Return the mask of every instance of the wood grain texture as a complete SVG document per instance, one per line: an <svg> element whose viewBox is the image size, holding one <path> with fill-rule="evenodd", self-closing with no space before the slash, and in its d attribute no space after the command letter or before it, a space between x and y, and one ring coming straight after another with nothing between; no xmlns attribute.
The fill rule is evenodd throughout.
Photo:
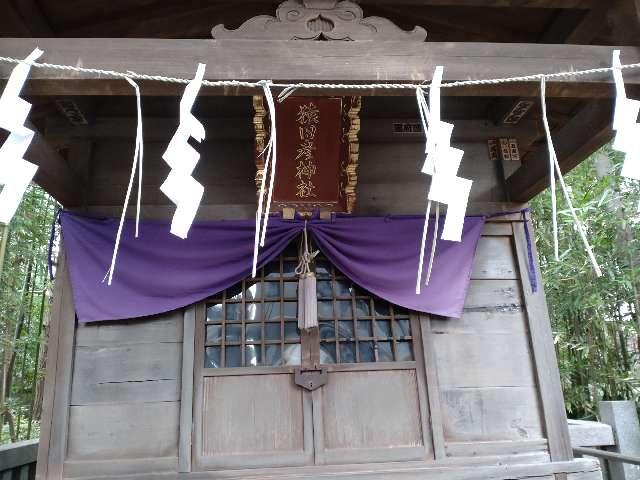
<svg viewBox="0 0 640 480"><path fill-rule="evenodd" d="M435 352L433 345L432 317L420 313L418 318L420 325L420 338L422 345L423 360L430 415L430 426L435 460L441 460L446 456L441 400L438 373Z"/></svg>
<svg viewBox="0 0 640 480"><path fill-rule="evenodd" d="M486 387L484 388L442 388L442 397L445 437L448 442L453 441L458 442L535 439L544 438L542 419L538 403L538 393L536 387Z"/></svg>
<svg viewBox="0 0 640 480"><path fill-rule="evenodd" d="M463 388L481 387L525 386L535 388L536 384L528 337L521 334L442 334L434 336L434 345L439 373L440 388L447 388L456 387Z"/></svg>
<svg viewBox="0 0 640 480"><path fill-rule="evenodd" d="M70 408L68 449L67 456L69 460L141 459L155 457L177 457L178 447L179 402L159 402L155 403L126 403L114 405L94 405L74 406Z"/></svg>
<svg viewBox="0 0 640 480"><path fill-rule="evenodd" d="M129 345L168 343L181 343L183 338L182 315L180 311L176 311L145 319L83 324L78 324L76 332L76 347L121 347Z"/></svg>
<svg viewBox="0 0 640 480"><path fill-rule="evenodd" d="M539 282L539 289L537 293L532 292L530 283L523 278L522 284L534 359L542 407L544 414L545 428L552 460L557 461L565 460L573 458L562 391L549 315L537 259L537 253L533 244L536 274ZM527 269L527 246L523 223L514 223L514 241L521 275L526 275Z"/></svg>
<svg viewBox="0 0 640 480"><path fill-rule="evenodd" d="M501 237L497 236L484 236L480 238L474 259L471 276L472 279L516 279L518 274L515 257L513 251L510 237L506 236Z"/></svg>
<svg viewBox="0 0 640 480"><path fill-rule="evenodd" d="M194 360L196 317L196 306L191 306L184 311L183 320L184 327L183 332L184 341L182 351L181 392L179 452L178 472L191 472L192 442L193 418L193 396L194 374Z"/></svg>
<svg viewBox="0 0 640 480"><path fill-rule="evenodd" d="M504 312L521 311L523 306L522 293L522 288L520 282L516 280L471 280L469 286L464 306L465 311L481 311Z"/></svg>
<svg viewBox="0 0 640 480"><path fill-rule="evenodd" d="M205 377L203 383L202 458L210 466L230 466L244 464L248 466L270 465L279 466L303 464L305 445L302 389L293 384L290 374L256 376L250 379L241 376Z"/></svg>
<svg viewBox="0 0 640 480"><path fill-rule="evenodd" d="M70 286L68 282L64 283L61 276L58 276L54 283L53 296L53 303L50 309L46 370L43 393L43 399L41 419L40 444L38 450L38 458L36 472L36 479L41 480L47 479L50 441L53 417L55 394L55 382L57 367L57 353L60 346L60 335L62 319L61 310L62 305L63 289ZM58 262L58 268L61 273L66 269L66 258L64 248L61 247Z"/></svg>
<svg viewBox="0 0 640 480"><path fill-rule="evenodd" d="M431 318L431 327L434 334L469 334L474 335L478 334L493 335L516 335L522 337L528 337L528 332L526 318L524 312L520 310L496 311L491 311L464 311L460 318Z"/></svg>
<svg viewBox="0 0 640 480"><path fill-rule="evenodd" d="M502 480L554 480L554 474L562 472L568 475L573 475L572 480L594 480L598 478L595 474L601 475L599 466L592 461L580 459L568 462L545 462L542 455L529 455L524 464L522 455L483 458L455 458L438 466L428 462L391 462L378 464L326 465L310 467L296 467L284 469L238 469L209 472L196 472L180 475L180 478L199 480L211 479L226 480L249 480L285 478L295 480L316 480L320 478L340 479L393 480L397 479L408 480L471 480L483 479ZM156 480L160 478L175 478L175 474L162 474L154 473L138 475L135 480ZM99 475L92 480L105 480L111 477Z"/></svg>
<svg viewBox="0 0 640 480"><path fill-rule="evenodd" d="M51 416L51 427L47 475L47 479L58 479L63 477L63 464L65 459L68 437L69 400L70 400L73 365L73 346L76 321L68 266L65 262L58 270L56 279L62 283L60 309L52 315L59 314L60 329L57 353L57 365L54 382L54 401Z"/></svg>
<svg viewBox="0 0 640 480"><path fill-rule="evenodd" d="M194 65L199 61L208 64L206 79L252 79L268 78L277 81L321 80L333 81L409 81L420 82L430 79L436 65L445 65L445 80L468 79L471 71L476 79L610 66L610 47L569 45L465 43L349 42L310 42L231 40L179 40L107 38L87 38L80 42L68 39L28 39L4 38L3 46L4 55L23 58L37 45L47 52L47 61L51 63L100 67L104 69L126 70L175 77L192 78ZM88 95L103 94L133 95L133 89L121 80L98 75L34 68L26 93L51 95L80 94ZM578 96L611 95L609 84L613 82L609 74L576 79L569 77L559 82L549 82L549 95ZM513 84L496 88L465 88L463 94L520 96L535 96L537 81L529 84ZM149 82L141 89L144 95L175 94L182 90L183 86ZM622 59L625 64L640 60L640 50L635 47L623 47ZM0 78L7 78L12 66L4 64L0 68ZM624 80L631 84L639 83L640 76L629 74ZM236 87L221 89L225 94L244 93ZM220 93L206 87L201 94ZM455 93L448 89L443 89L443 93ZM414 95L409 88L404 94Z"/></svg>
<svg viewBox="0 0 640 480"><path fill-rule="evenodd" d="M415 370L379 371L330 373L328 383L322 390L323 403L324 443L326 449L394 448L405 446L419 446L423 444L420 423L416 421L415 414L419 412L416 376ZM385 385L384 390L379 387Z"/></svg>
<svg viewBox="0 0 640 480"><path fill-rule="evenodd" d="M609 101L593 100L586 103L571 120L553 133L554 144L561 170L565 173L569 172L594 151L609 141L612 137L611 123L613 106ZM548 186L548 152L545 145L540 145L537 150L526 157L523 166L507 179L506 186L509 197L512 201L521 202L528 201Z"/></svg>

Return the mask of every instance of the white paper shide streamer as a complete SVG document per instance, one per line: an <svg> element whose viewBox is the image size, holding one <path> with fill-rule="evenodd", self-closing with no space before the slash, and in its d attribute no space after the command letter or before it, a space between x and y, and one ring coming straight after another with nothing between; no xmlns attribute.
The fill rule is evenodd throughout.
<svg viewBox="0 0 640 480"><path fill-rule="evenodd" d="M458 176L458 172L464 152L451 146L451 138L454 126L441 120L440 91L443 74L443 67L437 66L430 87L429 102L427 107L424 90L419 87L416 92L418 105L424 130L426 137L425 162L422 168L423 173L431 176L431 183L427 197L427 204L420 253L416 286L416 294L420 294L425 249L432 201L436 203L434 232L425 284L429 284L435 251L439 219L439 204L447 204L447 212L440 239L460 242L472 181Z"/></svg>
<svg viewBox="0 0 640 480"><path fill-rule="evenodd" d="M144 149L142 127L142 119L141 96L139 87L131 78L126 78L127 82L134 88L136 94L137 120L136 138L132 166L128 185L114 245L110 267L103 281L108 278L108 285L112 284L113 277L120 243L126 214L126 210L129 204L130 197L136 172L138 169L138 186L136 212L135 235L137 239L139 235L139 226L141 203L143 157Z"/></svg>
<svg viewBox="0 0 640 480"><path fill-rule="evenodd" d="M584 245L593 268L598 277L602 276L602 273L586 235L586 229L578 217L562 174L557 157L547 118L546 97L546 82L543 77L541 80L541 96L542 114L550 159L550 165L551 191L555 193L555 177L553 174L553 168L561 187L562 191L572 216L574 223ZM557 258L558 243L557 236L557 225L555 199L554 193L553 200L554 246Z"/></svg>
<svg viewBox="0 0 640 480"><path fill-rule="evenodd" d="M614 50L612 62L613 72L616 90L615 112L613 122L613 129L617 132L612 147L616 150L625 153L625 159L621 173L621 175L636 180L640 180L640 125L637 121L640 110L640 101L627 98L622 74L620 58L620 50Z"/></svg>
<svg viewBox="0 0 640 480"><path fill-rule="evenodd" d="M160 189L176 206L176 210L172 219L171 228L171 233L181 238L186 238L195 217L204 193L204 187L193 178L192 174L200 157L199 153L187 142L190 136L200 143L205 137L205 129L201 122L194 117L191 111L201 86L206 65L199 64L194 78L186 87L180 102L180 123L167 148L162 157L172 169Z"/></svg>
<svg viewBox="0 0 640 480"><path fill-rule="evenodd" d="M31 69L29 63L34 61L42 55L42 50L36 48L25 58L24 63L18 64L13 70L0 99L0 128L9 131L9 136L0 148L0 223L8 224L14 215L27 188L34 176L38 167L23 158L34 136L35 132L24 125L31 109L31 104L20 97L20 93Z"/></svg>
<svg viewBox="0 0 640 480"><path fill-rule="evenodd" d="M256 276L259 247L264 247L275 180L277 143L275 112L275 104L270 88L271 82L263 81L261 83L269 111L269 114L271 126L269 140L265 149L261 154L264 156L264 163L258 200L258 208L256 212L256 220L252 269L252 278ZM264 198L265 192L267 175L269 175L266 203Z"/></svg>

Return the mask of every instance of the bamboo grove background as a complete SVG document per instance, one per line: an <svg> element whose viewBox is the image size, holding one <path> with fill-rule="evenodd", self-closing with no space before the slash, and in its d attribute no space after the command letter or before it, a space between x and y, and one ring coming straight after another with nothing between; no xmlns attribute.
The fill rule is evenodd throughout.
<svg viewBox="0 0 640 480"><path fill-rule="evenodd" d="M47 257L51 225L56 211L56 202L38 187L31 187L27 192L17 214L9 225L0 227L0 356L2 363L0 393L0 408L1 420L0 443L15 441L38 437L46 356L46 340L48 329L48 315L51 296Z"/></svg>
<svg viewBox="0 0 640 480"><path fill-rule="evenodd" d="M550 194L548 189L532 201L532 213L545 288L551 314L556 347L568 416L575 418L596 418L598 400L623 399L640 400L640 219L640 184L622 179L619 175L622 158L606 146L566 176L576 207L589 232L589 237L604 273L602 278L595 277L571 220L570 214L559 195L559 214L561 261L553 261L551 227ZM36 186L29 189L17 214L9 226L0 228L0 356L2 363L0 393L0 444L38 437L47 346L49 309L52 299L47 263L50 229L57 207L54 200Z"/></svg>

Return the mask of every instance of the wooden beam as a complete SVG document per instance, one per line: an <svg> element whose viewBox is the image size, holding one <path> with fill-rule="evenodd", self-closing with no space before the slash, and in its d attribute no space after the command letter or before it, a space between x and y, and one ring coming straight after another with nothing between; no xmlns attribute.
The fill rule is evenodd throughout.
<svg viewBox="0 0 640 480"><path fill-rule="evenodd" d="M488 8L499 7L539 8L564 9L576 8L583 9L590 8L593 3L592 0L400 0L399 4L418 6L461 6L490 7ZM358 3L364 5L370 4L387 3L389 0L359 0Z"/></svg>
<svg viewBox="0 0 640 480"><path fill-rule="evenodd" d="M42 12L35 0L13 0L13 2L7 1L10 4L6 8L15 10L19 14L30 33L30 36L47 36L52 37L54 33L48 21Z"/></svg>
<svg viewBox="0 0 640 480"><path fill-rule="evenodd" d="M78 126L71 125L64 119L54 117L47 120L45 132L48 139L60 139L61 143L69 139L82 139L123 138L134 139L137 120L133 117L99 117L92 125ZM489 121L461 119L455 121L453 140L459 142L483 142L490 138L514 137L523 142L531 143L543 132L539 121L526 119L515 125L496 125ZM417 116L412 118L379 118L361 117L362 128L359 135L360 141L375 142L412 142L424 142L424 134L420 132L405 134L398 134L392 129L395 123L407 123L421 126L420 120ZM207 141L219 139L228 140L249 140L253 141L255 134L253 125L248 117L200 118L207 131ZM144 117L144 141L165 141L171 137L177 126L177 118L151 117Z"/></svg>
<svg viewBox="0 0 640 480"><path fill-rule="evenodd" d="M399 0L395 2L399 5L412 6L450 6L454 7L463 6L497 8L507 7L558 9L585 9L590 8L593 4L595 0ZM386 4L390 3L389 0L358 0L357 3L364 6L369 5ZM268 3L273 4L273 0L252 0L256 3ZM208 3L216 3L220 0L215 0ZM596 2L605 0L596 0Z"/></svg>
<svg viewBox="0 0 640 480"><path fill-rule="evenodd" d="M134 139L137 122L136 117L99 117L90 125L75 126L58 116L47 118L45 133L48 138L62 139L75 138L127 138ZM207 140L218 139L248 140L254 138L254 126L249 117L220 117L206 118L199 118L207 130ZM165 141L172 136L178 125L178 118L154 117L148 117L144 116L144 141L159 140Z"/></svg>
<svg viewBox="0 0 640 480"><path fill-rule="evenodd" d="M592 9L584 12L582 18L575 25L575 12L568 10L562 10L558 12L550 26L545 31L541 36L539 40L540 43L563 43L579 45L586 45L591 44L596 37L607 24L606 19L607 14L613 7L613 2L597 2Z"/></svg>
<svg viewBox="0 0 640 480"><path fill-rule="evenodd" d="M611 125L612 113L612 106L610 101L595 100L588 103L567 123L552 134L559 163L562 171L566 173L575 167L594 151L609 141L612 135ZM531 153L524 160L523 164L506 182L507 191L510 201L519 202L527 202L549 185L549 163L546 145L542 144L537 151Z"/></svg>
<svg viewBox="0 0 640 480"><path fill-rule="evenodd" d="M207 64L206 78L213 80L248 80L271 79L277 82L313 81L318 82L416 82L429 81L437 64L445 66L445 80L483 79L610 66L612 47L601 46L470 43L350 42L307 42L285 41L130 39L43 39L5 38L0 49L4 56L23 58L38 44L45 52L44 62L123 71L130 70L147 74L191 78L199 61ZM64 70L33 68L26 93L33 95L133 95L133 88L123 80L100 74L87 74ZM612 93L612 79L610 73L577 78L569 77L548 82L548 96L577 97L610 97ZM442 89L444 94L471 96L538 96L538 82L486 86ZM185 86L150 81L141 83L144 95L179 95ZM201 95L245 95L255 91L232 86L218 89L202 88ZM352 90L361 95L415 95L411 90L397 90ZM640 47L621 47L623 63L640 62ZM640 86L640 71L626 71L625 80L633 95L633 86ZM2 63L0 67L0 80L7 79L14 65ZM339 94L347 92L323 90L320 94ZM316 94L306 89L303 94Z"/></svg>
<svg viewBox="0 0 640 480"><path fill-rule="evenodd" d="M36 132L34 139L25 155L25 159L35 164L39 167L33 180L64 206L72 206L81 204L81 185L65 160L60 154L44 137L33 124L27 123L28 127Z"/></svg>

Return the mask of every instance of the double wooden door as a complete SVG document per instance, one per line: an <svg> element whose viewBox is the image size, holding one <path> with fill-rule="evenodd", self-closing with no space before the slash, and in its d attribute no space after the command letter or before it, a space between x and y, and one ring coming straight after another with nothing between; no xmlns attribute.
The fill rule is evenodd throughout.
<svg viewBox="0 0 640 480"><path fill-rule="evenodd" d="M195 470L271 467L379 462L433 459L433 454L419 320L411 316L411 337L411 353L388 357L384 355L385 342L375 343L376 351L372 358L360 352L352 358L340 344L321 351L319 365L317 353L322 342L320 332L310 335L303 335L299 345L300 354L287 357L276 366L213 367L207 363L207 334L205 321L197 321L194 390L194 419L192 460ZM326 384L310 391L295 384L295 372L300 366L324 368L327 372ZM342 358L333 358L325 352L343 351ZM401 342L393 338L393 351ZM331 338L322 333L326 341ZM369 344L363 341L363 348Z"/></svg>

